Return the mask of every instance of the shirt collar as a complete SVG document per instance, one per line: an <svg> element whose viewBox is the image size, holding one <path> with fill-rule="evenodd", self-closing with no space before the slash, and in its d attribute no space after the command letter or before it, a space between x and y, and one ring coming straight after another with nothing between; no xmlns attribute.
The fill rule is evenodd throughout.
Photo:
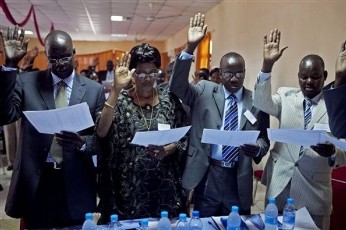
<svg viewBox="0 0 346 230"><path fill-rule="evenodd" d="M238 102L242 100L243 94L243 88L245 87L241 87L237 92L233 93L236 97ZM225 95L225 101L231 93L231 92L228 91L225 87L224 85L223 87Z"/></svg>
<svg viewBox="0 0 346 230"><path fill-rule="evenodd" d="M306 97L305 98L305 99L309 99L312 103L313 105L317 105L319 101L322 97L322 92L319 93L319 94L314 97L315 98L310 99Z"/></svg>
<svg viewBox="0 0 346 230"><path fill-rule="evenodd" d="M75 73L75 71L74 69L70 76L64 79L62 79L57 76L52 72L51 72L53 80L53 86L54 86L60 82L60 81L64 81L66 85L70 88L72 88L73 81Z"/></svg>

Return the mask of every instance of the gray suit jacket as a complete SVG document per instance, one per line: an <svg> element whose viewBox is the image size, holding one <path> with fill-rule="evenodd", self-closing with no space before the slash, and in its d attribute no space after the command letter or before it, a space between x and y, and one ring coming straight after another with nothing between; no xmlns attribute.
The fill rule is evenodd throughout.
<svg viewBox="0 0 346 230"><path fill-rule="evenodd" d="M170 91L179 97L184 104L188 105L191 109L191 120L192 126L190 131L190 135L187 160L185 170L183 176L183 187L190 190L196 187L205 175L209 166L209 160L211 153L211 144L201 143L203 129L220 129L222 125L223 114L225 101L223 86L207 81L202 81L197 85L193 85L188 82L188 78L191 60L180 60L179 57L176 61L173 73L170 82ZM269 148L269 140L267 139L266 130L269 126L269 116L262 112L252 106L252 95L251 91L244 89L243 102L243 113L248 109L257 118L257 122L252 125L243 114L240 121L241 130L259 130L261 131L257 142L261 148L260 155L255 161L258 163ZM253 173L252 162L252 158L239 154L239 160L237 181L238 179L238 190L242 209L249 209L252 203Z"/></svg>
<svg viewBox="0 0 346 230"><path fill-rule="evenodd" d="M298 208L306 207L312 215L318 215L322 216L329 215L331 211L332 205L331 172L333 168L328 165L328 158L322 157L310 148L306 148L300 157L299 154L301 146L297 145L276 142L271 152L265 168L262 182L267 186L266 198L271 196L276 197L283 191L291 180L290 196L295 199L295 207ZM303 105L304 97L300 89L283 87L278 89L278 91L275 95L271 96L271 82L269 78L267 81L256 84L254 94L254 105L263 111L277 118L280 123L280 128L287 129L304 129L304 110ZM328 124L328 118L323 97L321 98L307 128L311 131L316 123ZM345 164L345 154L339 149L337 149L336 165Z"/></svg>
<svg viewBox="0 0 346 230"><path fill-rule="evenodd" d="M0 124L7 124L15 121L21 117L22 119L21 124L20 139L14 164L12 178L5 210L8 216L20 218L31 203L36 191L40 177L42 168L46 160L49 149L54 135L41 134L36 130L22 113L22 111L33 111L54 109L55 105L53 93L52 77L49 70L45 71L24 73L16 78L17 73L15 71L7 72L0 71ZM75 219L82 219L86 211L91 211L95 210L96 204L96 173L92 161L92 153L88 151L91 143L91 136L93 133L93 127L79 133L87 138L87 149L85 153L75 149L63 149L63 171L65 176L66 186L66 196L68 200L68 207L71 214ZM87 102L89 106L91 115L95 119L97 114L103 107L105 99L105 95L101 85L82 76L75 75L69 104L72 105Z"/></svg>
<svg viewBox="0 0 346 230"><path fill-rule="evenodd" d="M346 106L345 108L346 102L346 85L333 89L330 89L333 83L332 83L323 88L323 92L327 109L327 110L329 117L329 122L331 130L333 134L334 135L339 138L346 138Z"/></svg>

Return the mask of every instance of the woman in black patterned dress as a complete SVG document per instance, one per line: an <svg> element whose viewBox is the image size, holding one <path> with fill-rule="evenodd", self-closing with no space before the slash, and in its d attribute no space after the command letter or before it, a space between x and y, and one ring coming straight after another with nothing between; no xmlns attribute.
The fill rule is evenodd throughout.
<svg viewBox="0 0 346 230"><path fill-rule="evenodd" d="M105 223L109 220L109 216L114 213L119 215L119 219L128 219L148 217L159 217L161 210L167 210L171 217L178 216L180 212L185 211L185 196L181 184L182 160L186 146L186 137L179 141L165 146L153 146L145 147L130 144L136 132L141 131L158 130L158 126L164 124L172 129L188 125L186 115L180 102L177 98L160 88L155 88L155 82L159 72L160 62L160 55L157 49L147 44L143 44L133 47L129 54L123 55L116 69L114 85L97 123L95 144L100 150L100 156L98 160L99 174L99 190L100 202L98 206L101 216L99 223Z"/></svg>

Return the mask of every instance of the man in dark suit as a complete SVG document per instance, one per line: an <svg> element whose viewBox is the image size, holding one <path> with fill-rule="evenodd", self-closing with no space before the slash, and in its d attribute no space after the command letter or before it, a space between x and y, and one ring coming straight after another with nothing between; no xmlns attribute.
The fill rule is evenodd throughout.
<svg viewBox="0 0 346 230"><path fill-rule="evenodd" d="M187 160L183 178L183 187L188 190L194 189L195 199L195 209L199 210L202 217L217 215L229 215L231 205L238 205L241 214L249 214L252 202L253 175L252 160L258 163L266 153L269 147L269 141L266 134L266 130L269 126L269 116L252 106L252 97L251 92L243 87L245 72L245 61L238 53L227 53L221 58L220 67L222 72L223 84L217 84L213 82L202 80L197 85L189 84L188 79L193 52L206 33L206 27L204 23L204 15L198 14L190 20L190 27L188 33L188 41L185 49L176 60L170 83L170 91L180 98L182 102L190 107L192 125L190 135ZM237 110L233 110L237 116L235 130L259 130L260 134L255 145L242 145L236 151L237 156L230 161L229 157L225 157L223 148L228 146L201 143L203 129L211 129L226 130L225 116L229 111L231 100L230 95L234 96L232 107L237 104Z"/></svg>
<svg viewBox="0 0 346 230"><path fill-rule="evenodd" d="M332 132L336 137L341 138L346 138L346 106L345 108L346 102L346 41L344 41L341 46L340 52L337 59L336 66L335 81L323 88L323 93L329 118L329 124Z"/></svg>
<svg viewBox="0 0 346 230"><path fill-rule="evenodd" d="M103 70L98 72L97 73L99 80L99 82L102 83L102 81L108 81L113 82L114 80L114 65L112 60L108 60L106 64L107 70Z"/></svg>
<svg viewBox="0 0 346 230"><path fill-rule="evenodd" d="M83 223L85 212L94 212L96 205L96 174L89 145L93 131L92 127L77 133L62 131L54 136L55 146L62 147L60 160L57 161L51 149L53 139L53 135L39 133L22 113L24 111L35 111L55 109L56 98L61 85L65 85L64 92L66 104L73 105L86 102L89 107L91 115L95 119L96 115L103 107L105 100L105 96L102 86L98 83L77 74L74 70L74 50L71 37L64 31L56 30L49 33L45 39L45 51L49 64L47 70L24 73L17 77L16 65L26 53L28 41L24 41L24 29L18 36L18 25L12 32L9 28L7 36L0 34L3 43L5 58L5 66L2 66L0 73L0 124L7 124L22 118L19 145L14 163L12 178L5 210L8 215L15 218L22 218L26 228L53 228L79 225Z"/></svg>

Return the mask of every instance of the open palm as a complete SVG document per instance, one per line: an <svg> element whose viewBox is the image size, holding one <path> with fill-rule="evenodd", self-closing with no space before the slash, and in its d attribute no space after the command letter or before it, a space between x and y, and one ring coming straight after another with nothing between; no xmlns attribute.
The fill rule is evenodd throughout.
<svg viewBox="0 0 346 230"><path fill-rule="evenodd" d="M264 36L264 42L263 57L265 62L272 63L272 64L276 62L282 55L283 52L287 47L280 49L280 40L281 32L278 29L272 30L270 35L268 39L267 35Z"/></svg>
<svg viewBox="0 0 346 230"><path fill-rule="evenodd" d="M197 46L199 42L203 39L206 33L207 26L205 24L204 14L198 13L194 16L194 17L190 19L190 26L188 30L188 43L192 45Z"/></svg>
<svg viewBox="0 0 346 230"><path fill-rule="evenodd" d="M346 74L346 41L344 41L341 46L340 52L337 59L336 64L336 73L339 74Z"/></svg>
<svg viewBox="0 0 346 230"><path fill-rule="evenodd" d="M117 64L115 72L114 87L119 88L123 88L127 86L128 86L131 81L132 75L129 69L129 67L131 56L130 54L126 53L127 54L123 54L119 61L119 63Z"/></svg>

